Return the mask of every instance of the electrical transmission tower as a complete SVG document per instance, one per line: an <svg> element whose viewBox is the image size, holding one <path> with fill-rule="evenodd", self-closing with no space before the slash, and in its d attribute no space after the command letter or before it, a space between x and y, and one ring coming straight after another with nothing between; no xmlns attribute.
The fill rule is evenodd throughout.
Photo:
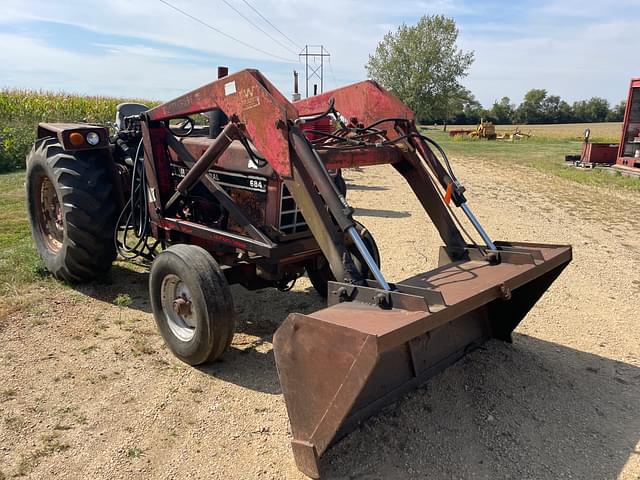
<svg viewBox="0 0 640 480"><path fill-rule="evenodd" d="M310 81L313 85L313 95L318 94L318 83L313 83L314 79L318 80L321 88L319 93L323 93L324 81L324 57L330 57L330 53L325 49L323 45L306 45L305 47L299 55L299 57L304 57L305 61L305 76L306 86L305 93L307 98L309 95L309 87Z"/></svg>

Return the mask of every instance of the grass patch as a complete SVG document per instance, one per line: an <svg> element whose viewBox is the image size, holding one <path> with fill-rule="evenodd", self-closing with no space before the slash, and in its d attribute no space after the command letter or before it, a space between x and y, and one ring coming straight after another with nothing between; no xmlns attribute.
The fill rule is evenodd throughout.
<svg viewBox="0 0 640 480"><path fill-rule="evenodd" d="M26 283L32 283L47 276L44 266L33 245L26 211L24 191L24 171L10 174L0 175L0 203L2 207L0 211L0 291L1 295L14 291Z"/></svg>
<svg viewBox="0 0 640 480"><path fill-rule="evenodd" d="M562 125L556 126L534 126L538 127L548 127L547 132L552 132L556 129L563 133L555 133L556 136L549 136L545 137L537 136L516 141L492 141L472 139L463 137L450 137L447 133L440 130L422 130L425 134L439 143L447 153L449 157L460 157L495 162L504 165L507 169L509 163L525 166L582 184L640 192L640 179L613 175L600 169L581 169L572 167L564 161L565 155L579 154L581 150L581 142L578 137L574 137L574 132L582 128L582 124L573 124L580 126L571 130L569 126ZM592 127L592 134L597 131ZM526 127L521 130L527 132ZM593 141L599 141L593 137Z"/></svg>

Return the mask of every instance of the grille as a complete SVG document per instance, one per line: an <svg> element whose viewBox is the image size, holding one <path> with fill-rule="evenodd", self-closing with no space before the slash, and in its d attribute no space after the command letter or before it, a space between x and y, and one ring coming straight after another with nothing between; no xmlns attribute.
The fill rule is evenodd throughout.
<svg viewBox="0 0 640 480"><path fill-rule="evenodd" d="M296 202L285 185L283 183L282 187L279 230L286 234L294 234L308 231L309 229L303 216Z"/></svg>

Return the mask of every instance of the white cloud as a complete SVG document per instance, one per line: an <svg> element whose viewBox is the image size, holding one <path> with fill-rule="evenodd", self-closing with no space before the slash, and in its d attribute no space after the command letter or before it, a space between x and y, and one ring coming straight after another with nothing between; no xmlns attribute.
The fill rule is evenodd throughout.
<svg viewBox="0 0 640 480"><path fill-rule="evenodd" d="M526 91L532 88L545 88L551 93L571 101L597 96L608 98L612 103L626 98L629 79L639 73L632 60L637 51L637 43L632 42L635 20L611 21L602 21L577 28L560 28L547 32L545 36L535 36L535 31L523 29L522 38L505 40L486 38L463 39L465 44L472 45L476 51L476 59L470 75L464 83L475 93L483 104L488 105L505 94L518 103Z"/></svg>
<svg viewBox="0 0 640 480"><path fill-rule="evenodd" d="M571 100L599 95L615 101L624 97L629 77L633 75L637 48L635 19L619 20L621 10L640 9L640 0L588 2L573 0L549 0L530 8L519 4L508 21L494 16L504 8L491 2L481 9L471 0L388 1L328 0L252 0L253 4L288 35L301 44L323 44L332 55L325 77L328 88L365 78L364 64L385 32L404 21L410 23L425 13L444 13L456 17L460 27L462 48L476 50L476 61L465 83L485 105L506 94L517 102L529 88L540 87ZM301 69L294 55L264 36L219 0L169 0L175 5L239 39L280 56L291 58L294 63L269 62L265 56L213 32L155 0L92 2L77 0L4 0L0 27L15 27L2 35L12 51L0 51L2 66L0 84L165 98L211 80L218 64L230 61L234 68L259 66L286 95L290 92L292 68ZM95 55L52 46L42 35L17 33L14 28L34 20L60 23L111 36L113 40L92 41L98 51ZM257 22L262 21L238 1L238 7ZM190 49L186 55L180 52L178 46ZM122 36L131 39L127 45Z"/></svg>

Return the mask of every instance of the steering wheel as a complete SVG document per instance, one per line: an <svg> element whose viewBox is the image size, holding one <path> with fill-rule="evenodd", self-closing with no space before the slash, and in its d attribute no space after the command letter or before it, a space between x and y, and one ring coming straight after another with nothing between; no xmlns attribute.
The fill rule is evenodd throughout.
<svg viewBox="0 0 640 480"><path fill-rule="evenodd" d="M185 137L189 135L194 131L195 123L193 119L189 117L185 117L178 125L173 128L177 129L172 129L173 134L178 137ZM179 133L175 130L182 130L184 132Z"/></svg>

